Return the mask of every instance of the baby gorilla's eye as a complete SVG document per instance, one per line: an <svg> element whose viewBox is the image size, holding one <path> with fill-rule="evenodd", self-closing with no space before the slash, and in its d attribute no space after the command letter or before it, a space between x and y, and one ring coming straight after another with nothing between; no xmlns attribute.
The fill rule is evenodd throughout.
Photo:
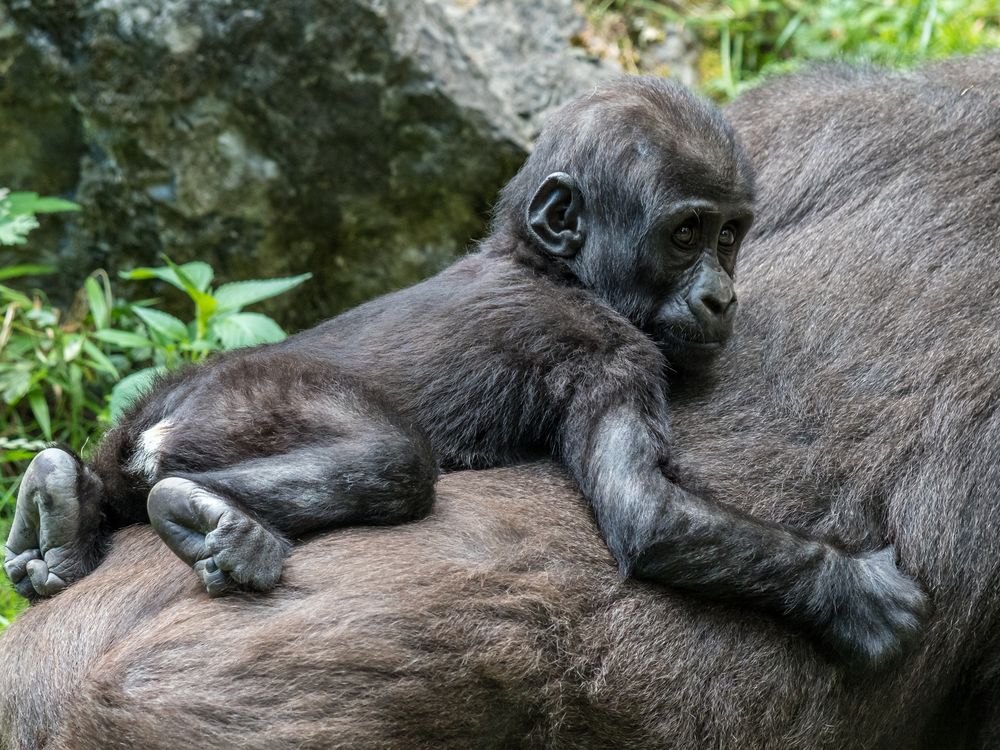
<svg viewBox="0 0 1000 750"><path fill-rule="evenodd" d="M732 227L727 225L722 228L719 235L718 243L721 247L730 248L735 245L736 239L736 234Z"/></svg>
<svg viewBox="0 0 1000 750"><path fill-rule="evenodd" d="M695 230L691 223L686 223L675 230L673 234L674 241L683 246L689 246L694 243L695 235Z"/></svg>

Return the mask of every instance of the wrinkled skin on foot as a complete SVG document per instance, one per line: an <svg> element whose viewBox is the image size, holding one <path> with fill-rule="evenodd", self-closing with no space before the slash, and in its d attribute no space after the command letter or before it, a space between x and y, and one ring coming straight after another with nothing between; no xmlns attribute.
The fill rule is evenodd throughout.
<svg viewBox="0 0 1000 750"><path fill-rule="evenodd" d="M5 545L4 569L18 593L30 599L53 595L90 572L97 563L96 509L83 508L80 494L100 493L100 482L72 453L56 448L49 448L38 454L30 464L20 486L12 526Z"/></svg>
<svg viewBox="0 0 1000 750"><path fill-rule="evenodd" d="M101 493L100 481L76 456L62 449L52 448L40 452L28 467L19 490L12 527L5 545L4 569L19 594L31 600L52 596L93 570L99 560L97 500ZM276 586L290 544L227 500L186 479L169 478L160 481L149 493L148 504L151 524L167 545L193 568L209 594L214 596L236 588L266 591Z"/></svg>
<svg viewBox="0 0 1000 750"><path fill-rule="evenodd" d="M189 480L171 477L162 480L154 486L149 495L147 508L152 526L171 550L194 569L209 595L217 596L237 587L261 591L271 590L279 580L284 560L290 547L287 542L227 500Z"/></svg>

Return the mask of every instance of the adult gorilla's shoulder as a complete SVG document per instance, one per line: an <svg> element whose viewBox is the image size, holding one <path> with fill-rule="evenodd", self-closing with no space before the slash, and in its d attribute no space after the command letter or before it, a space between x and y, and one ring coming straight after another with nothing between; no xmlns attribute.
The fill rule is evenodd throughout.
<svg viewBox="0 0 1000 750"><path fill-rule="evenodd" d="M1000 120L996 115L998 57L903 74L828 68L774 81L731 107L729 114L760 164L761 210L741 273L743 319L713 388L680 388L674 399L676 443L692 482L757 514L824 534L856 550L894 543L903 568L926 584L936 607L923 640L894 667L860 675L826 660L806 641L775 623L726 606L702 604L651 586L620 581L582 501L559 472L546 465L447 476L432 518L407 527L350 530L318 538L292 553L285 586L273 594L208 601L147 530L122 532L106 562L88 579L23 615L0 640L0 735L11 748L342 747L707 747L752 748L993 747L997 738L995 641L1000 628L1000 516L994 511L1000 484L1000 327L997 323L1000 235Z"/></svg>
<svg viewBox="0 0 1000 750"><path fill-rule="evenodd" d="M844 207L862 207L889 188L926 187L938 192L958 191L970 186L970 175L960 164L988 154L995 135L996 108L1000 101L1000 55L952 59L907 73L890 73L874 67L854 67L833 63L814 66L797 75L775 77L730 104L725 110L754 159L759 172L759 211L754 231L758 238L805 221L816 222ZM898 208L913 229L927 233L926 216L913 217L905 204ZM748 244L743 260L749 259L754 249L775 256L769 243ZM874 211L867 212L860 220L877 221ZM978 193L971 198L995 199Z"/></svg>

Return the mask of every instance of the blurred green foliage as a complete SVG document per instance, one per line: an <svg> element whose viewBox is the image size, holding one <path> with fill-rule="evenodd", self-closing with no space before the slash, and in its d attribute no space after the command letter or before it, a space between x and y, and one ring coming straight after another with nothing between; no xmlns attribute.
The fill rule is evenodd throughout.
<svg viewBox="0 0 1000 750"><path fill-rule="evenodd" d="M824 3L806 0L737 0L733 2L663 2L659 0L588 0L587 7L592 20L599 26L610 13L623 19L618 43L629 51L640 47L639 33L651 23L680 24L703 46L698 63L701 84L706 93L720 99L729 99L768 74L790 70L809 61L845 60L905 67L924 60L1000 47L1000 0L830 0Z"/></svg>
<svg viewBox="0 0 1000 750"><path fill-rule="evenodd" d="M66 444L82 454L149 384L157 373L206 358L210 353L283 340L285 333L273 319L259 313L243 311L245 307L287 292L310 278L310 273L290 278L233 282L212 288L213 268L200 261L178 265L164 256L165 266L135 269L121 274L123 280L159 280L184 293L193 305L189 322L157 308L158 298L127 302L114 294L108 274L99 270L86 279L74 302L65 311L51 304L42 290L23 288L25 280L43 278L55 272L52 267L30 264L0 266L0 540L6 539L19 479L31 457L51 442ZM78 210L74 203L32 194L0 191L0 245L24 245L38 224L36 214ZM23 604L0 575L0 629Z"/></svg>

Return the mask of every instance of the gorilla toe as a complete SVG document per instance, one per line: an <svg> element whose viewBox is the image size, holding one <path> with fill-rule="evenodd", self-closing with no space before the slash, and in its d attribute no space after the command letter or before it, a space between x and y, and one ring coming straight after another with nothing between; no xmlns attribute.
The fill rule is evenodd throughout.
<svg viewBox="0 0 1000 750"><path fill-rule="evenodd" d="M170 476L156 484L149 494L147 506L151 523L154 529L172 551L193 568L209 595L219 595L235 586L264 591L272 589L279 579L289 544L229 501L191 480Z"/></svg>
<svg viewBox="0 0 1000 750"><path fill-rule="evenodd" d="M81 509L79 489L84 468L76 457L62 449L50 448L38 454L30 464L20 486L12 526L6 542L4 569L19 593L30 598L53 595L88 572L81 534Z"/></svg>

